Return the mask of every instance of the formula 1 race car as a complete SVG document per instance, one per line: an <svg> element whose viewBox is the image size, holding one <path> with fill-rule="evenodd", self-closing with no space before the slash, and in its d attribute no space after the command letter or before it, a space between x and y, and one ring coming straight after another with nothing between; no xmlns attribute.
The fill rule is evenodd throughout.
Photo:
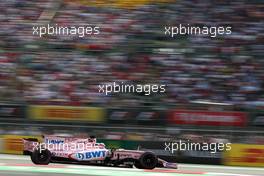
<svg viewBox="0 0 264 176"><path fill-rule="evenodd" d="M23 139L24 147L23 155L30 155L33 163L36 164L46 165L52 162L55 163L73 163L80 164L99 165L104 166L127 167L134 167L141 169L153 169L156 167L172 168L176 169L178 164L168 162L157 157L154 153L147 151L134 150L116 149L106 149L104 143L97 143L95 137L85 138L64 137L54 136L43 136L43 141L39 143L38 139L33 138Z"/></svg>

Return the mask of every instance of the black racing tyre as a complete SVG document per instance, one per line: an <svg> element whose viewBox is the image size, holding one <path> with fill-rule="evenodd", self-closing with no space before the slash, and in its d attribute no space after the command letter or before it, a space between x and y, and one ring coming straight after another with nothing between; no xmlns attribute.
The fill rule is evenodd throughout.
<svg viewBox="0 0 264 176"><path fill-rule="evenodd" d="M154 154L150 152L144 152L146 153L142 154L138 161L135 162L135 167L136 167L140 169L153 169L157 166L158 162L157 156Z"/></svg>
<svg viewBox="0 0 264 176"><path fill-rule="evenodd" d="M34 156L33 158L33 151L30 156L31 157L31 161L35 164L39 164L35 158Z"/></svg>
<svg viewBox="0 0 264 176"><path fill-rule="evenodd" d="M138 169L142 169L142 168L138 160L136 162L135 160L134 166Z"/></svg>
<svg viewBox="0 0 264 176"><path fill-rule="evenodd" d="M31 155L31 159L34 164L44 165L48 165L50 163L51 157L51 152L48 150L46 149L41 151L39 150L34 150Z"/></svg>

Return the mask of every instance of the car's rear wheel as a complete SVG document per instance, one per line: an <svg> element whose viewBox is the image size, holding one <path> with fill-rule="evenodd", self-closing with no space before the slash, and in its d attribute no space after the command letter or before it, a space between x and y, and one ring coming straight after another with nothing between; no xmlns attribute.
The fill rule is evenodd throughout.
<svg viewBox="0 0 264 176"><path fill-rule="evenodd" d="M49 150L45 149L46 150L34 150L31 155L31 159L34 164L46 165L50 163L51 157L51 152Z"/></svg>
<svg viewBox="0 0 264 176"><path fill-rule="evenodd" d="M157 156L154 154L150 152L144 152L146 153L142 154L138 161L135 162L135 167L141 169L154 169L156 166L158 162Z"/></svg>

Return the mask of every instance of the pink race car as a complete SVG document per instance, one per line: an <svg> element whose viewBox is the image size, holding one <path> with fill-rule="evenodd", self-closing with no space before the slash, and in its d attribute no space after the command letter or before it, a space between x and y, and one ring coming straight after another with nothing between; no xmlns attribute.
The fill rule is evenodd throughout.
<svg viewBox="0 0 264 176"><path fill-rule="evenodd" d="M43 136L43 142L39 142L38 139L32 138L27 139L23 139L24 145L24 155L30 155L31 159L34 164L40 164L45 165L51 162L56 163L75 163L80 164L99 165L103 166L130 167L136 166L134 167L141 169L153 169L156 167L172 168L177 169L177 164L168 162L157 157L154 153L147 151L134 150L116 149L107 149L103 143L97 143L95 137L85 138L62 137L56 136Z"/></svg>

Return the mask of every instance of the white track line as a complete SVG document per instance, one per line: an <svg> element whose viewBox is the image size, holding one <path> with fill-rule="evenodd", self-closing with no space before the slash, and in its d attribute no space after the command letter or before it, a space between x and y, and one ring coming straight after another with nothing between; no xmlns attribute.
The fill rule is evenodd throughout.
<svg viewBox="0 0 264 176"><path fill-rule="evenodd" d="M238 170L244 170L263 171L264 173L264 168L256 167L248 167L232 166L224 166L218 165L220 166L214 165L216 166L211 165L207 165L193 164L179 164L179 167L182 168L186 167L193 168L202 168L217 169L223 169Z"/></svg>
<svg viewBox="0 0 264 176"><path fill-rule="evenodd" d="M83 168L87 169L91 168L92 169L107 170L112 170L121 171L119 170L126 171L141 172L142 172L142 169L125 168L119 167L113 167L97 166L85 165L81 165L67 164L66 168L67 167L68 168L79 169L83 169Z"/></svg>
<svg viewBox="0 0 264 176"><path fill-rule="evenodd" d="M218 175L223 176L260 176L262 175L258 175L252 174L253 175L244 174L240 174L230 173L226 173L212 172L207 172L206 174Z"/></svg>
<svg viewBox="0 0 264 176"><path fill-rule="evenodd" d="M254 167L248 167L228 166L221 166L194 164L179 164L179 169L191 168L208 169L219 169L226 170L227 172L227 173L211 172L207 172L205 173L214 175L231 176L260 176L262 175L250 174L252 175L244 174L240 174L228 173L228 169L229 170L252 171L260 171L264 172L264 168ZM118 170L129 171L140 172L142 171L138 169L124 168L117 168L109 167L87 166L79 165L67 164L67 168L77 168L75 169L81 168L79 169L86 168L86 169L93 168L105 170ZM30 157L28 156L20 155L0 154L0 160L24 160L30 161ZM2 165L5 165L4 161L3 161L0 163L0 167ZM60 163L55 163L58 164Z"/></svg>
<svg viewBox="0 0 264 176"><path fill-rule="evenodd" d="M30 157L25 155L16 155L4 154L0 154L0 160L30 160Z"/></svg>

